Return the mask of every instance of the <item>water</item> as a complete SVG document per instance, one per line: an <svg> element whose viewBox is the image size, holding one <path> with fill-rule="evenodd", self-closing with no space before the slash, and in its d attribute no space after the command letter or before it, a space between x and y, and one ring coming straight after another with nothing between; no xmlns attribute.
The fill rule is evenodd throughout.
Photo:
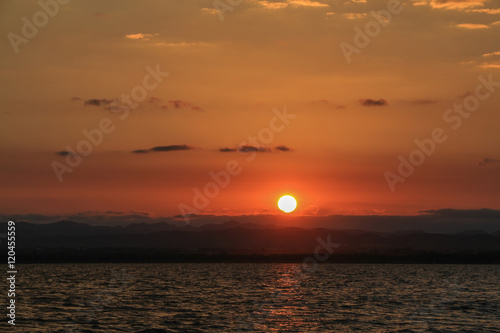
<svg viewBox="0 0 500 333"><path fill-rule="evenodd" d="M306 270L297 270L300 264L63 264L59 265L22 265L18 273L16 332L270 332L500 332L500 266L450 265L387 265L327 264L308 266Z"/></svg>

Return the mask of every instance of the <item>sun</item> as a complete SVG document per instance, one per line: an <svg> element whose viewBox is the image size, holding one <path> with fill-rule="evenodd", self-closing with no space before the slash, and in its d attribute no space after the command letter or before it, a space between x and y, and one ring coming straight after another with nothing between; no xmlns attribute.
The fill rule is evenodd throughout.
<svg viewBox="0 0 500 333"><path fill-rule="evenodd" d="M297 202L295 198L290 195L286 195L281 197L278 201L278 205L279 209L286 213L290 213L294 211L295 210L297 206Z"/></svg>

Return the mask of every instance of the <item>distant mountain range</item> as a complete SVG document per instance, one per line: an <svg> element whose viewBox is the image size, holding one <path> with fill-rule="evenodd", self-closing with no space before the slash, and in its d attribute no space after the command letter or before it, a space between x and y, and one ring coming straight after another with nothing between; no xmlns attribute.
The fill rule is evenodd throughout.
<svg viewBox="0 0 500 333"><path fill-rule="evenodd" d="M101 256L104 249L110 253L122 251L129 253L133 249L144 251L160 250L165 253L208 255L213 254L246 255L289 255L323 253L330 251L320 244L339 244L334 249L334 254L363 254L395 256L429 253L454 254L485 254L500 253L500 231L490 233L480 230L469 230L453 234L428 233L420 230L413 230L388 233L371 232L360 230L333 230L324 228L306 229L294 227L281 227L239 222L232 220L224 223L203 225L196 227L189 225L175 225L163 222L150 224L136 223L124 227L120 226L112 227L96 226L70 221L63 221L47 224L16 223L16 249L31 259L41 254L46 258L48 253L79 251L98 251ZM6 229L5 223L1 228Z"/></svg>

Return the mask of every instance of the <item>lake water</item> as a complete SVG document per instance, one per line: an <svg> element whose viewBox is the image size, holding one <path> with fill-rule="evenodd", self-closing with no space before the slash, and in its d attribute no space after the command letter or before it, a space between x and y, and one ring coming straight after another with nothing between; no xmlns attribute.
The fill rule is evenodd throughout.
<svg viewBox="0 0 500 333"><path fill-rule="evenodd" d="M300 264L84 264L22 265L18 271L16 332L268 332L500 332L500 266L452 265L393 265L324 264L300 269Z"/></svg>

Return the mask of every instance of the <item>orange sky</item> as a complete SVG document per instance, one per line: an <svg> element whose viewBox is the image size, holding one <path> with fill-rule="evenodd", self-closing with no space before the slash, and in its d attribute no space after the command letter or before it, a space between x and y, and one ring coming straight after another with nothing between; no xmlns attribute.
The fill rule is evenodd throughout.
<svg viewBox="0 0 500 333"><path fill-rule="evenodd" d="M234 162L242 170L198 212L216 214L278 213L275 201L283 194L293 194L299 202L296 214L411 214L423 209L454 208L500 208L499 106L500 102L500 3L492 0L403 1L402 12L392 15L368 45L346 59L341 49L342 42L356 47L355 31L375 22L370 12L389 9L391 1L321 1L301 0L265 1L247 0L222 13L213 8L213 1L74 1L58 5L58 11L25 44L12 41L23 37L23 16L30 22L41 8L37 1L7 1L0 3L2 42L0 53L1 100L0 123L0 213L30 213L58 214L88 211L143 211L159 215L177 215L181 204L193 206L194 189L202 190L211 181L210 172L218 173ZM407 158L417 147L414 141L430 138L435 128L441 128L446 138L405 181L396 183L392 192L385 173L398 174L399 156ZM87 139L81 131L98 128L105 118L112 128L71 173L65 171L60 182L53 166L67 165L68 151ZM469 114L447 113L454 105L476 101L480 104ZM127 111L122 95L145 96ZM224 148L244 150L242 143L259 152L219 151ZM285 110L291 117L279 120ZM483 80L497 82L485 87Z"/></svg>

